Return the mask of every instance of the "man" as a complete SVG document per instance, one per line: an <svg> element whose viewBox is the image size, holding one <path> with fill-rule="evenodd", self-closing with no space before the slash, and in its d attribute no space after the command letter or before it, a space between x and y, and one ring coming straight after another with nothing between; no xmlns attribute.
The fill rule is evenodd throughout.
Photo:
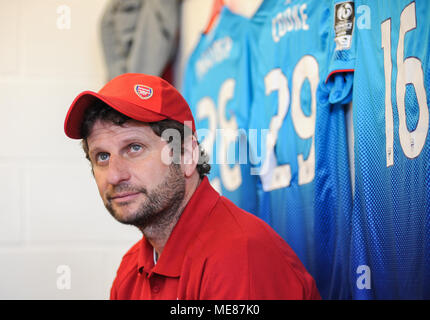
<svg viewBox="0 0 430 320"><path fill-rule="evenodd" d="M221 196L211 187L205 174L209 172L209 166L206 162L197 141L193 116L186 102L176 89L158 77L140 74L124 74L111 80L97 93L84 90L71 105L65 121L65 134L74 139L81 139L101 196L107 209L118 221L138 227L143 232L143 238L124 255L111 290L111 299L320 299L319 294L314 282L290 247L265 223L255 216L240 209L227 199Z"/></svg>

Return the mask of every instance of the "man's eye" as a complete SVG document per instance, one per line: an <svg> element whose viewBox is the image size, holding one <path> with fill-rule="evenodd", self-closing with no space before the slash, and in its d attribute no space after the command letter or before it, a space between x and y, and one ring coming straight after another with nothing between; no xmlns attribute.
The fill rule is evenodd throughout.
<svg viewBox="0 0 430 320"><path fill-rule="evenodd" d="M101 152L103 153L98 153L96 156L96 161L99 162L104 162L108 160L109 158L109 154L107 153Z"/></svg>
<svg viewBox="0 0 430 320"><path fill-rule="evenodd" d="M137 144L132 144L129 146L130 150L130 151L135 152L137 152L141 150L142 148L142 146Z"/></svg>

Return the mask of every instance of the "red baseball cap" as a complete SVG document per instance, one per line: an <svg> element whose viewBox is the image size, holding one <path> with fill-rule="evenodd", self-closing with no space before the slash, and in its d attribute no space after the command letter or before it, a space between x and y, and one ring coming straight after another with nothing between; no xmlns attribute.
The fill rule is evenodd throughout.
<svg viewBox="0 0 430 320"><path fill-rule="evenodd" d="M135 120L143 122L154 122L166 119L170 119L175 120L189 126L191 125L192 132L195 132L195 123L190 109L187 103L180 93L171 85L166 81L156 76L133 73L127 73L116 77L107 83L98 93L90 91L84 91L77 96L69 108L64 125L64 129L67 136L74 139L81 139L81 127L85 111L89 107L97 100L100 100L121 113Z"/></svg>

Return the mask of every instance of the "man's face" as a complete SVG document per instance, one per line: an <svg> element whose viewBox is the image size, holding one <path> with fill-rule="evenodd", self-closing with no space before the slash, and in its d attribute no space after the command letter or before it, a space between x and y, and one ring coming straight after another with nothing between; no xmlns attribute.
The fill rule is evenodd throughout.
<svg viewBox="0 0 430 320"><path fill-rule="evenodd" d="M99 192L108 211L120 222L142 227L166 221L173 215L180 205L185 193L185 179L180 165L162 163L162 156L163 150L167 143L154 133L150 127L146 124L131 120L120 126L111 123L98 120L94 125L90 135L87 139L90 158Z"/></svg>

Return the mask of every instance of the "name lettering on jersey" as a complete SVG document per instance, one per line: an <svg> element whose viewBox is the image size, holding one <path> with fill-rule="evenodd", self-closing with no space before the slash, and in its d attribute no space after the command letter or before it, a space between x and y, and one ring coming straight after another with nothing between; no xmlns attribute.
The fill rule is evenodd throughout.
<svg viewBox="0 0 430 320"><path fill-rule="evenodd" d="M233 40L228 36L217 40L202 54L200 59L196 62L196 72L199 79L205 75L209 70L211 68L216 64L221 62L230 56L230 54L233 44Z"/></svg>
<svg viewBox="0 0 430 320"><path fill-rule="evenodd" d="M307 8L307 4L305 3L300 5L296 5L289 7L283 11L278 13L272 20L272 37L274 42L279 42L281 38L289 32L303 30L308 30L309 26L306 22L308 17L306 13Z"/></svg>

